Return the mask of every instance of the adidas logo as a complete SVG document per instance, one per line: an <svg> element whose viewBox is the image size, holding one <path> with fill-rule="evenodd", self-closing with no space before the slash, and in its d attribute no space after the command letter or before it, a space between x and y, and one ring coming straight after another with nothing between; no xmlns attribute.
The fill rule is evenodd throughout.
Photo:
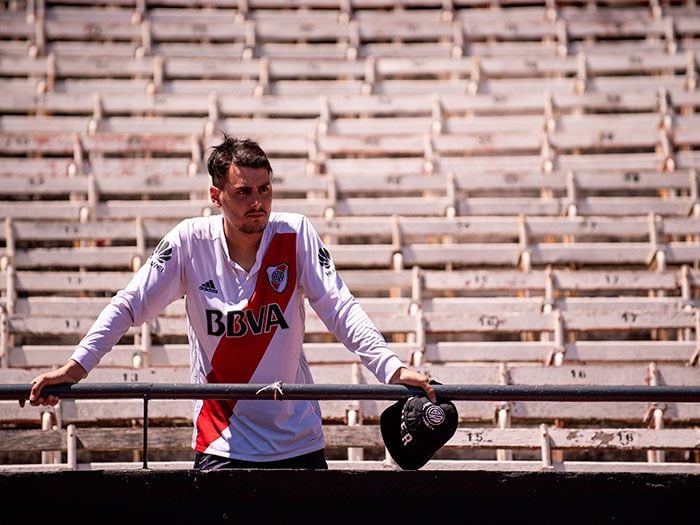
<svg viewBox="0 0 700 525"><path fill-rule="evenodd" d="M217 290L213 281L214 280L210 280L204 283L203 283L199 286L199 290L206 292L218 294L218 290Z"/></svg>

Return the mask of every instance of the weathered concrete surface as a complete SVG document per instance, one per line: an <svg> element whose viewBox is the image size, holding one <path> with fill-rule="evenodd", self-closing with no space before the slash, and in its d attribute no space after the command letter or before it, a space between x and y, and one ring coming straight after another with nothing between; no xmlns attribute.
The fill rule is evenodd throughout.
<svg viewBox="0 0 700 525"><path fill-rule="evenodd" d="M251 516L254 523L270 519L295 519L331 523L372 523L375 518L386 518L389 523L415 523L419 520L450 519L449 523L499 522L520 523L641 523L659 520L663 523L697 523L700 504L700 476L689 474L667 474L518 473L435 471L396 472L247 470L200 472L187 470L173 471L87 471L44 473L0 473L0 507L4 516L18 515L32 522L45 518L68 518L77 523L187 523L242 522L245 515Z"/></svg>

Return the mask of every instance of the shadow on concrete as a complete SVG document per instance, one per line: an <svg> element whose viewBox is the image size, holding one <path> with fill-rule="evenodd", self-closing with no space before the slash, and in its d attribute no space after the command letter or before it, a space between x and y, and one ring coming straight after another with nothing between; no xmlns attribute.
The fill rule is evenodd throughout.
<svg viewBox="0 0 700 525"><path fill-rule="evenodd" d="M0 473L0 495L3 515L8 516L15 512L33 522L39 519L69 520L79 523L217 523L256 522L272 519L303 520L308 523L371 523L380 519L388 523L416 523L420 520L447 520L451 523L588 523L697 523L700 498L700 476L689 474L621 474L532 472L524 473L438 471L312 471L296 470L162 471L143 470L139 471L87 471L40 473Z"/></svg>

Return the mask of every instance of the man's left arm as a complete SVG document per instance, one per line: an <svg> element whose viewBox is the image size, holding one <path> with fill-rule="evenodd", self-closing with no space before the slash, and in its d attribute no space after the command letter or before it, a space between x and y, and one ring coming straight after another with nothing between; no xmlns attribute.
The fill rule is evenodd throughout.
<svg viewBox="0 0 700 525"><path fill-rule="evenodd" d="M300 283L311 305L331 333L348 349L359 356L363 364L382 383L404 384L423 388L431 400L435 397L427 376L411 369L390 349L384 337L337 273L330 252L324 245L310 222L304 219L297 252Z"/></svg>

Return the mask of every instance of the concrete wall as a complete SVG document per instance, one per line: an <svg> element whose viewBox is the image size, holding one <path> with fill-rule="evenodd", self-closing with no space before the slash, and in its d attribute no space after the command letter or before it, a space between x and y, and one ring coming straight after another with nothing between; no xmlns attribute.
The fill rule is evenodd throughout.
<svg viewBox="0 0 700 525"><path fill-rule="evenodd" d="M18 513L22 521L49 518L69 518L76 523L187 523L242 522L247 515L257 525L263 519L297 519L315 523L371 523L371 517L388 519L388 523L416 523L420 520L449 520L449 524L485 522L534 523L639 523L653 520L662 523L698 523L700 496L700 475L461 472L457 471L373 472L334 471L252 470L199 472L186 470L174 471L89 471L45 473L0 473L1 517Z"/></svg>

